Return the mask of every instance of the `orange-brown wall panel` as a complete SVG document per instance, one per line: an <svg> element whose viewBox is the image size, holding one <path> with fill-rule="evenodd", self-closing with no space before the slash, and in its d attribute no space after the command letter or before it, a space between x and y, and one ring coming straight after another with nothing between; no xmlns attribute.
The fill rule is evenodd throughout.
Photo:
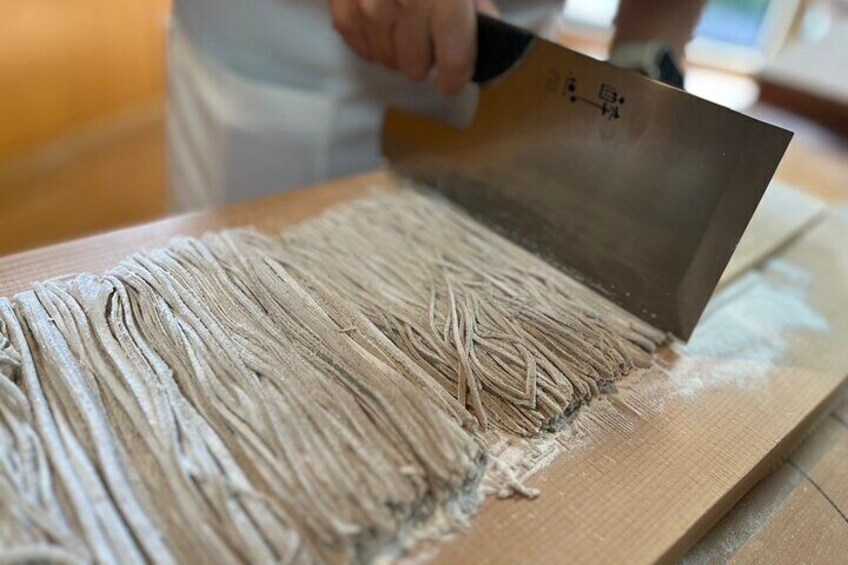
<svg viewBox="0 0 848 565"><path fill-rule="evenodd" d="M0 0L0 163L9 158L25 154L80 128L128 107L162 96L165 77L164 54L164 33L170 6L170 0Z"/></svg>

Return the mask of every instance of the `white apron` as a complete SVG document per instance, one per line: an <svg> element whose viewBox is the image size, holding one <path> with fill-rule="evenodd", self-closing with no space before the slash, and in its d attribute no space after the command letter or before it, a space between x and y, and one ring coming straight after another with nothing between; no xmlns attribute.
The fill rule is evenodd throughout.
<svg viewBox="0 0 848 565"><path fill-rule="evenodd" d="M175 0L175 15L170 28L167 130L169 177L174 211L192 210L245 200L347 174L371 169L380 165L378 134L384 109L389 104L450 118L450 114L467 110L472 90L456 99L442 97L434 85L409 83L401 75L363 61L350 51L333 30L327 0ZM546 0L517 0L499 3L508 21L538 29L562 2Z"/></svg>

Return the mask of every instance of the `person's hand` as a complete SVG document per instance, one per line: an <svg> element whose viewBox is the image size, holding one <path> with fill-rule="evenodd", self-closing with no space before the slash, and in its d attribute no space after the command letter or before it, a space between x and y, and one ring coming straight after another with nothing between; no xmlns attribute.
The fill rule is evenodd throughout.
<svg viewBox="0 0 848 565"><path fill-rule="evenodd" d="M362 57L403 73L411 80L420 81L426 80L435 67L439 86L445 94L456 94L469 82L473 74L476 54L476 10L497 16L494 0L331 0L330 4L334 26L350 48Z"/></svg>

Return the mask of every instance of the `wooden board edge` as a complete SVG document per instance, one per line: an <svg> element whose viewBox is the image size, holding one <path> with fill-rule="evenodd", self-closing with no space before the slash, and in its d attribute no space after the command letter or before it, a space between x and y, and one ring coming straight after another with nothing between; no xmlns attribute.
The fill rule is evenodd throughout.
<svg viewBox="0 0 848 565"><path fill-rule="evenodd" d="M774 180L769 186L718 283L717 289L724 288L750 270L760 265L770 257L778 254L800 236L825 218L829 209L826 202L791 185Z"/></svg>
<svg viewBox="0 0 848 565"><path fill-rule="evenodd" d="M73 273L99 272L116 265L121 260L139 251L146 251L165 246L172 238L184 236L199 236L206 232L236 227L254 227L272 232L278 231L312 217L333 206L365 195L372 189L384 188L390 190L397 186L397 181L385 168L365 173L301 188L260 199L212 210L179 215L151 222L88 236L0 257L0 296L8 297L30 288L32 283Z"/></svg>
<svg viewBox="0 0 848 565"><path fill-rule="evenodd" d="M846 379L828 395L810 412L800 421L796 427L771 449L767 455L732 489L711 508L681 537L677 543L670 547L667 553L660 558L659 563L676 563L691 549L751 490L790 457L795 450L840 403L848 389L848 374Z"/></svg>

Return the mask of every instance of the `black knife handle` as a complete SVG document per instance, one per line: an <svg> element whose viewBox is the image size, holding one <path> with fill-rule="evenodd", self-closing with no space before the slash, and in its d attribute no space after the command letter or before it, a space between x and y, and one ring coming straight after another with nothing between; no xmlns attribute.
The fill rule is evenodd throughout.
<svg viewBox="0 0 848 565"><path fill-rule="evenodd" d="M486 15L477 13L477 54L473 81L478 84L483 84L499 76L513 66L522 56L535 36L531 32Z"/></svg>

